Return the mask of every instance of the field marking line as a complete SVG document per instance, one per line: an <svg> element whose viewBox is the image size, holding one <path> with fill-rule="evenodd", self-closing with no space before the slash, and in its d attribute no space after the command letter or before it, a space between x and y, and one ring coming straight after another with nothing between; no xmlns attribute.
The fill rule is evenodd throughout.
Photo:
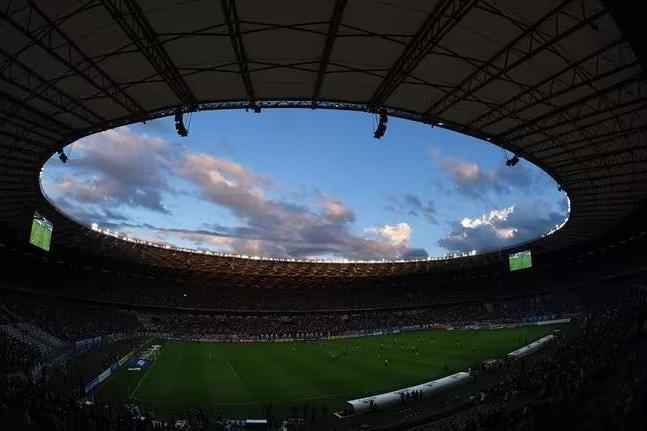
<svg viewBox="0 0 647 431"><path fill-rule="evenodd" d="M225 361L229 368L234 374L239 381L242 381L239 374L236 371L233 366L224 352L220 352L220 354L225 360Z"/></svg>
<svg viewBox="0 0 647 431"><path fill-rule="evenodd" d="M133 390L129 396L129 399L133 399L133 396L137 391L145 379L149 371L154 367L157 362L158 361L155 361L148 367L142 376L134 390Z"/></svg>

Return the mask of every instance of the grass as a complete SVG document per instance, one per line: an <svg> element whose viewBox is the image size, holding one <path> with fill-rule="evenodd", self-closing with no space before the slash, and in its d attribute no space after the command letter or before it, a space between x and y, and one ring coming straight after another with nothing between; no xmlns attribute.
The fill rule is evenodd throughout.
<svg viewBox="0 0 647 431"><path fill-rule="evenodd" d="M517 328L493 330L459 331L433 330L392 335L321 341L310 341L286 343L208 343L177 341L161 341L162 352L158 360L145 371L129 371L125 365L99 388L97 396L100 400L118 402L132 401L161 413L182 409L199 407L229 415L259 416L265 413L267 405L287 411L295 406L307 404L326 407L331 410L342 408L346 400L397 389L431 380L458 371L465 370L476 362L492 358L498 358L551 332L553 326L530 326Z"/></svg>

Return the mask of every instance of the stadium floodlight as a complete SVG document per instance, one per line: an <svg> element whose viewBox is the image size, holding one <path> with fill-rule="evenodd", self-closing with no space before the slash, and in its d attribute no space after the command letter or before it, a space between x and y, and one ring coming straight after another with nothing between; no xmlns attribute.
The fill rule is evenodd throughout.
<svg viewBox="0 0 647 431"><path fill-rule="evenodd" d="M67 163L67 162L69 159L62 149L59 149L57 152L58 156L62 163Z"/></svg>
<svg viewBox="0 0 647 431"><path fill-rule="evenodd" d="M384 135L386 131L387 127L388 119L388 115L386 110L382 108L379 112L379 121L376 129L374 133L374 138L377 139L381 139Z"/></svg>
<svg viewBox="0 0 647 431"><path fill-rule="evenodd" d="M512 167L516 165L517 165L520 160L518 157L519 156L514 155L513 157L507 160L506 159L506 164L508 167Z"/></svg>
<svg viewBox="0 0 647 431"><path fill-rule="evenodd" d="M175 126L177 134L182 137L186 137L190 134L188 130L184 124L183 115L183 113L182 109L178 108L175 112Z"/></svg>

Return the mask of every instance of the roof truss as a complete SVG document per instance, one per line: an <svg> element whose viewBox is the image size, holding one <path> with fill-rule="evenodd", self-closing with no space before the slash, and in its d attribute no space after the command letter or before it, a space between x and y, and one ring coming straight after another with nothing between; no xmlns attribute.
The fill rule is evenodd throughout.
<svg viewBox="0 0 647 431"><path fill-rule="evenodd" d="M336 0L328 30L324 47L318 69L312 97L312 106L315 107L318 101L327 67L328 65L334 44L337 38L337 32L348 0Z"/></svg>
<svg viewBox="0 0 647 431"><path fill-rule="evenodd" d="M236 56L241 77L249 103L249 107L256 110L257 109L256 100L250 74L248 61L242 38L240 27L240 22L237 11L235 0L221 0L222 9L229 32L232 47Z"/></svg>
<svg viewBox="0 0 647 431"><path fill-rule="evenodd" d="M561 40L596 21L607 13L603 8L593 13L589 13L584 0L577 0L582 6L567 9L575 0L564 0L557 7L529 26L518 36L496 53L487 61L466 77L451 91L432 104L424 113L428 118L438 118L446 111L461 101L473 95L478 91L541 52L552 47ZM571 13L572 9L578 11L581 16L574 17ZM546 37L547 31L550 36ZM568 25L564 25L565 21Z"/></svg>
<svg viewBox="0 0 647 431"><path fill-rule="evenodd" d="M111 14L113 18L120 26L167 84L182 104L192 110L197 104L196 98L182 77L174 63L169 56L156 33L151 26L138 3L134 0L101 0L103 5Z"/></svg>
<svg viewBox="0 0 647 431"><path fill-rule="evenodd" d="M66 34L61 31L56 23L52 20L35 4L31 0L13 1L13 9L24 9L25 13L13 14L5 10L0 10L0 16L31 42L43 50L92 86L100 93L111 99L130 113L145 116L145 109L128 94L113 80L90 58L84 54L76 44Z"/></svg>
<svg viewBox="0 0 647 431"><path fill-rule="evenodd" d="M411 41L406 45L402 53L393 65L373 94L368 104L374 108L380 107L393 93L398 87L414 70L428 53L432 49L446 36L477 2L477 0L441 0L433 9Z"/></svg>

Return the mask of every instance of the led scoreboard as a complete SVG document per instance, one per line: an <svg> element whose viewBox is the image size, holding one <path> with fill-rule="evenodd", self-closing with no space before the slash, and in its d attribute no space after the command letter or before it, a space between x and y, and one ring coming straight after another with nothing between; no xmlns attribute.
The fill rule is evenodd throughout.
<svg viewBox="0 0 647 431"><path fill-rule="evenodd" d="M530 268L532 267L532 256L530 250L526 250L515 253L509 255L509 261L510 271L514 271L519 270Z"/></svg>
<svg viewBox="0 0 647 431"><path fill-rule="evenodd" d="M32 225L29 242L33 245L48 252L50 248L53 226L51 222L37 212L35 212L32 222Z"/></svg>

